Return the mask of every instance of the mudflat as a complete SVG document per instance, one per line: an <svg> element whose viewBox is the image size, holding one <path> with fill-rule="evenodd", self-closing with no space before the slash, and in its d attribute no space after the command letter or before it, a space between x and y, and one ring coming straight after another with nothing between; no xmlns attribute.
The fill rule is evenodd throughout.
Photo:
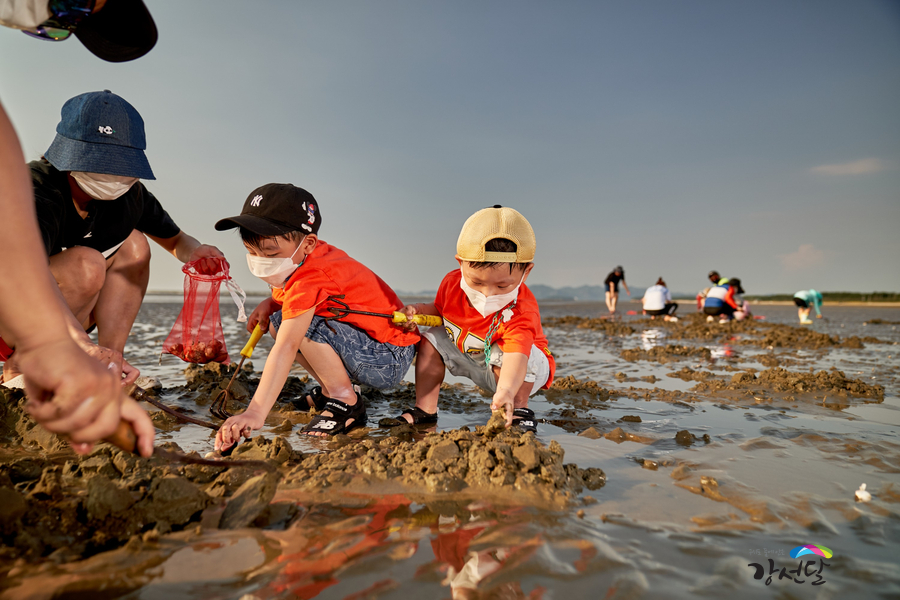
<svg viewBox="0 0 900 600"><path fill-rule="evenodd" d="M899 309L865 307L826 307L827 319L801 328L791 307L761 307L767 318L720 324L691 313L675 324L643 318L603 319L599 303L543 303L546 332L558 364L556 383L531 400L539 422L537 435L505 430L486 397L472 386L449 377L442 388L437 427L377 427L415 402L412 382L385 393L366 389L370 426L326 441L298 435L309 416L291 402L314 385L298 367L262 430L218 466L174 463L160 458L141 459L105 444L79 458L60 440L38 428L21 412L22 392L2 391L0 418L0 598L48 598L80 595L265 598L311 597L598 597L613 598L762 597L887 596L900 592L900 414ZM127 351L144 373L160 379L154 397L190 415L209 420L208 405L231 378L234 366L189 366L169 356L157 363L159 346L179 306L160 303L144 305ZM212 449L212 431L182 422L149 406L162 448L203 456ZM241 411L258 383L261 361L237 374L229 410ZM827 547L834 555L790 558L790 550L809 543ZM247 333L226 322L228 348L240 348ZM269 469L228 464L249 459L269 463ZM872 496L866 503L855 500L861 483ZM256 350L263 360L270 340Z"/></svg>

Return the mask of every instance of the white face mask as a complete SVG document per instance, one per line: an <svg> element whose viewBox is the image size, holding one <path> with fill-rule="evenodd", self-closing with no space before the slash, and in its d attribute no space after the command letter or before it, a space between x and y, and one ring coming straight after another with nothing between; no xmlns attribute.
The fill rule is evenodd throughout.
<svg viewBox="0 0 900 600"><path fill-rule="evenodd" d="M128 191L133 185L139 181L139 178L95 173L71 171L70 173L80 188L87 194L93 198L99 200L114 200L120 197Z"/></svg>
<svg viewBox="0 0 900 600"><path fill-rule="evenodd" d="M511 291L507 293L499 295L486 296L470 287L467 283L463 274L461 274L460 287L464 292L472 305L484 318L504 308L513 301L517 299L518 290L524 280L524 274L518 285Z"/></svg>
<svg viewBox="0 0 900 600"><path fill-rule="evenodd" d="M273 287L282 287L286 281L303 262L294 265L293 258L301 246L299 245L290 258L272 258L255 256L248 253L247 258L248 267L251 273Z"/></svg>

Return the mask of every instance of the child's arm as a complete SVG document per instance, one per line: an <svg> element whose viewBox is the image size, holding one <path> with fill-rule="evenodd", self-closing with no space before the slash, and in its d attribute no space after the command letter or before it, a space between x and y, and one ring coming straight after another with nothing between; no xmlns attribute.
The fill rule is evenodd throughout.
<svg viewBox="0 0 900 600"><path fill-rule="evenodd" d="M499 410L502 406L506 411L507 427L511 426L513 418L514 398L523 384L527 370L528 356L523 353L514 352L503 353L503 360L497 384L497 389L493 397L491 410Z"/></svg>
<svg viewBox="0 0 900 600"><path fill-rule="evenodd" d="M309 310L300 316L285 320L279 329L275 343L267 359L259 385L248 407L244 413L232 417L225 421L216 434L215 450L226 449L238 441L240 436L249 437L252 430L260 429L283 387L302 341L314 315L314 310Z"/></svg>

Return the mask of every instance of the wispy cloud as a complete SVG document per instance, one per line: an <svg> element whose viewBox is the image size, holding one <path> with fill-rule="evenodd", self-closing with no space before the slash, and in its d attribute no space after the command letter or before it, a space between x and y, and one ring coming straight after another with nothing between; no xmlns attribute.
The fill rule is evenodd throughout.
<svg viewBox="0 0 900 600"><path fill-rule="evenodd" d="M888 163L878 158L868 158L844 163L817 166L810 169L812 173L824 175L857 175L874 173L884 170L888 168Z"/></svg>
<svg viewBox="0 0 900 600"><path fill-rule="evenodd" d="M803 244L795 252L779 255L784 270L788 272L795 272L820 266L824 263L826 256L826 252L820 249L815 248L814 244Z"/></svg>

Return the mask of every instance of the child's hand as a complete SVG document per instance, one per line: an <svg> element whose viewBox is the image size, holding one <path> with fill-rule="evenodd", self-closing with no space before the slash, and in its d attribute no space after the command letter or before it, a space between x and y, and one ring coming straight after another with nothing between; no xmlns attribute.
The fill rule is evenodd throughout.
<svg viewBox="0 0 900 600"><path fill-rule="evenodd" d="M396 324L399 327L408 331L417 331L417 326L411 319L414 315L419 314L417 310L417 305L413 304L414 305L407 305L398 310L400 312L406 315L408 320L404 323Z"/></svg>
<svg viewBox="0 0 900 600"><path fill-rule="evenodd" d="M508 428L512 425L514 406L514 396L507 391L499 390L494 394L491 406L491 411L496 411L502 408L504 409L506 417L506 427Z"/></svg>
<svg viewBox="0 0 900 600"><path fill-rule="evenodd" d="M225 421L216 434L215 447L215 451L226 450L234 444L238 442L241 436L245 437L249 439L252 431L260 429L264 423L265 415L260 415L252 407L247 409L244 413L231 417Z"/></svg>
<svg viewBox="0 0 900 600"><path fill-rule="evenodd" d="M269 317L278 309L277 305L270 297L260 303L252 312L248 318L247 325L247 331L252 333L256 325L259 325L262 331L265 332L269 329Z"/></svg>

